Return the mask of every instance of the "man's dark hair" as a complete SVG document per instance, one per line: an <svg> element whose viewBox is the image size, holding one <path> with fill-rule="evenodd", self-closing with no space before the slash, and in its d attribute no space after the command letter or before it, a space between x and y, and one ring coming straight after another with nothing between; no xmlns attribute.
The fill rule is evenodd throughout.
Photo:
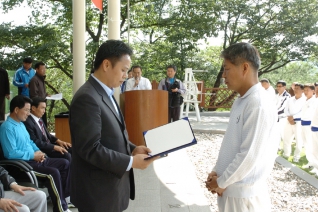
<svg viewBox="0 0 318 212"><path fill-rule="evenodd" d="M261 62L259 53L257 49L252 45L248 43L242 43L244 42L240 43L237 43L230 46L223 51L222 50L221 57L223 58L230 61L233 65L238 65L246 61L249 62L256 72L260 68Z"/></svg>
<svg viewBox="0 0 318 212"><path fill-rule="evenodd" d="M166 67L166 71L169 67L170 68L174 69L175 73L177 71L177 67L174 65L169 65Z"/></svg>
<svg viewBox="0 0 318 212"><path fill-rule="evenodd" d="M29 57L23 59L23 63L25 63L29 64L33 62L33 59Z"/></svg>
<svg viewBox="0 0 318 212"><path fill-rule="evenodd" d="M301 88L302 91L304 89L304 85L300 83L297 83L293 86L297 86Z"/></svg>
<svg viewBox="0 0 318 212"><path fill-rule="evenodd" d="M128 72L128 73L132 72L132 67Z"/></svg>
<svg viewBox="0 0 318 212"><path fill-rule="evenodd" d="M286 82L282 80L279 80L276 84L276 85L280 84L285 87L286 86Z"/></svg>
<svg viewBox="0 0 318 212"><path fill-rule="evenodd" d="M18 95L13 98L12 99L10 103L10 113L14 112L14 110L17 106L20 110L21 109L26 105L24 104L28 103L32 104L32 100L29 98L25 96L21 95Z"/></svg>
<svg viewBox="0 0 318 212"><path fill-rule="evenodd" d="M142 70L142 69L140 65L136 65L131 68L132 72L135 68L140 68L141 72Z"/></svg>
<svg viewBox="0 0 318 212"><path fill-rule="evenodd" d="M133 53L132 49L122 41L118 40L108 40L102 44L99 48L96 54L94 64L94 68L93 72L99 68L102 63L105 59L108 59L113 67L115 66L118 60L120 60L123 55L127 55L131 56Z"/></svg>
<svg viewBox="0 0 318 212"><path fill-rule="evenodd" d="M45 67L45 63L44 63L41 61L35 64L35 69L38 69L39 67L44 65Z"/></svg>
<svg viewBox="0 0 318 212"><path fill-rule="evenodd" d="M260 80L260 82L264 82L269 83L269 80L265 78L264 78Z"/></svg>
<svg viewBox="0 0 318 212"><path fill-rule="evenodd" d="M315 82L314 85L317 86L318 86L318 82Z"/></svg>
<svg viewBox="0 0 318 212"><path fill-rule="evenodd" d="M34 107L38 108L39 104L43 102L46 103L46 100L40 97L36 97L32 98L32 101L31 106L36 106Z"/></svg>
<svg viewBox="0 0 318 212"><path fill-rule="evenodd" d="M312 90L315 90L315 86L311 83L306 83L304 86L304 88L308 88L307 87Z"/></svg>

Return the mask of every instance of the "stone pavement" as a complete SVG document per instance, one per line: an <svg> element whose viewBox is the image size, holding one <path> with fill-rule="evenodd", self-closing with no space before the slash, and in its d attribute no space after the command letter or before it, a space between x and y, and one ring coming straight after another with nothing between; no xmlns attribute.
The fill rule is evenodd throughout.
<svg viewBox="0 0 318 212"><path fill-rule="evenodd" d="M186 152L186 148L169 154L169 156L158 160L145 170L134 170L135 175L136 193L136 199L130 202L128 209L124 212L168 212L172 211L189 212L209 212L211 211L210 207L198 180L195 174L195 169L190 160ZM224 134L228 121L229 113L203 112L201 114L201 122L197 122L195 114L190 112L188 116L194 132L222 133Z"/></svg>

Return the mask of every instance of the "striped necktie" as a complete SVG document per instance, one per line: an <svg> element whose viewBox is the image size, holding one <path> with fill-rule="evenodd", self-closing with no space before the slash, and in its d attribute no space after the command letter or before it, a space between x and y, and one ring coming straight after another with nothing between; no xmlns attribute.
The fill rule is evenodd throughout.
<svg viewBox="0 0 318 212"><path fill-rule="evenodd" d="M47 143L49 143L49 139L47 137L46 133L44 129L44 125L42 120L40 119L39 118L39 123L41 127L42 134L43 134L45 138Z"/></svg>

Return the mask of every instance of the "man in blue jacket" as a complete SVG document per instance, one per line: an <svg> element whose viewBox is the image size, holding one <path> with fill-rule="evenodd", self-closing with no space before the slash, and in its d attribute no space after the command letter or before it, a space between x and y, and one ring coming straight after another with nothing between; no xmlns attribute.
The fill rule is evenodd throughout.
<svg viewBox="0 0 318 212"><path fill-rule="evenodd" d="M35 71L32 67L32 62L33 62L32 58L27 57L29 58L23 58L23 66L18 69L15 73L14 77L13 78L13 84L18 87L18 94L21 95L29 97L29 84L30 80L34 77L35 73Z"/></svg>

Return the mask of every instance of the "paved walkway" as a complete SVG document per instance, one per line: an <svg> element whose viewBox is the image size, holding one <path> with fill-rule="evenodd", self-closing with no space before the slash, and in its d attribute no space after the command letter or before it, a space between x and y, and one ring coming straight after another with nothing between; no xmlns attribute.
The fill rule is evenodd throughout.
<svg viewBox="0 0 318 212"><path fill-rule="evenodd" d="M171 212L175 211L186 212L208 212L212 211L209 206L206 198L198 180L195 175L195 170L187 154L185 149L168 154L169 156L158 160L145 170L134 170L135 175L136 193L136 198L134 201L130 201L128 209L124 212ZM220 133L224 134L227 127L229 116L229 112L201 112L201 122L197 122L195 114L190 112L188 116L194 132ZM288 167L297 175L305 180L309 183L318 187L318 180L295 166L279 156L276 161L286 167ZM71 209L72 212L77 212L77 209ZM52 211L49 206L48 212Z"/></svg>

